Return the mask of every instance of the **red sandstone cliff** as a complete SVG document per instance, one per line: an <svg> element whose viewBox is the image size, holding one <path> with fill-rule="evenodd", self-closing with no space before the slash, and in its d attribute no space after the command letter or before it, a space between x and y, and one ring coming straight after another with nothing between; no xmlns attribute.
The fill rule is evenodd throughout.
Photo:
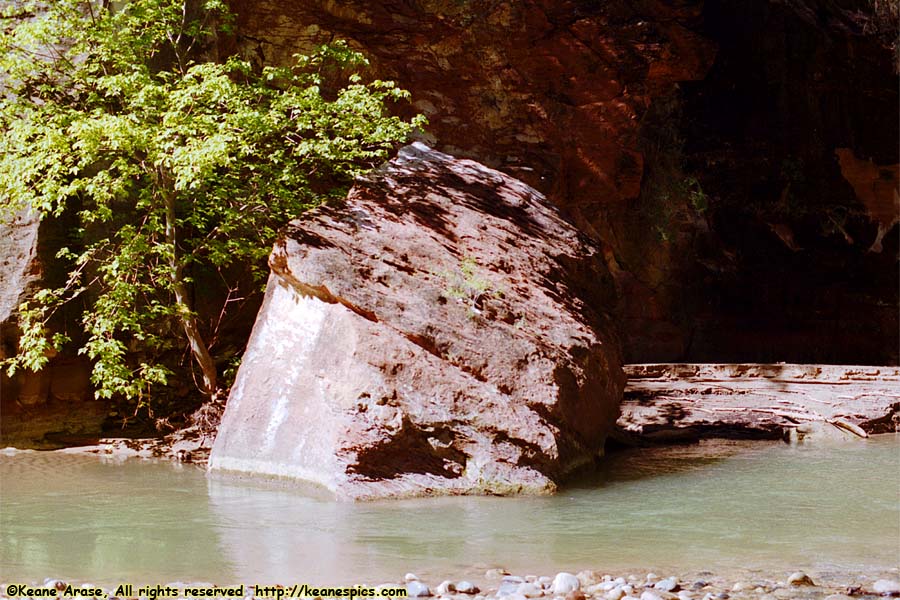
<svg viewBox="0 0 900 600"><path fill-rule="evenodd" d="M364 2L232 0L238 17L236 47L263 62L287 62L292 54L334 38L345 38L369 56L376 76L395 79L412 92L416 108L430 117L428 142L445 151L473 158L520 178L547 194L579 228L602 243L621 298L619 317L625 328L628 360L782 360L836 362L897 362L896 229L882 232L887 250L878 257L869 253L880 228L841 173L834 149L851 148L857 157L883 166L898 163L897 80L891 46L896 25L896 4L849 0L719 0L674 2L472 1L448 0Z"/></svg>

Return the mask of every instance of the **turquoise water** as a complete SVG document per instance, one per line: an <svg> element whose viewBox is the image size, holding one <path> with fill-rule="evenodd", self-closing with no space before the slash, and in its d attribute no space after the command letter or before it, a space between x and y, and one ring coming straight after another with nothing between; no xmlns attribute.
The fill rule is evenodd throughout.
<svg viewBox="0 0 900 600"><path fill-rule="evenodd" d="M803 569L819 572L873 572L896 568L900 562L900 436L890 435L851 443L793 447L778 443L706 443L696 446L624 452L607 458L603 467L550 498L445 498L352 504L308 497L292 489L242 481L210 479L197 467L134 460L113 462L86 455L26 451L0 456L0 577L3 582L41 582L46 576L99 584L168 582L374 584L394 581L410 570L424 577L480 577L488 567L503 567L522 575L588 568L610 572L630 569L735 571L749 569L784 571Z"/></svg>

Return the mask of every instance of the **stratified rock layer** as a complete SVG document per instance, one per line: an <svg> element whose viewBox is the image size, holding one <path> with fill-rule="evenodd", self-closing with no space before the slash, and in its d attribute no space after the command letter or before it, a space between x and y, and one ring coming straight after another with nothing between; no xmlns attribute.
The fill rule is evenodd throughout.
<svg viewBox="0 0 900 600"><path fill-rule="evenodd" d="M629 364L625 369L628 379L618 421L619 436L625 439L662 442L704 437L802 438L806 436L819 437L823 435L865 436L871 433L888 433L900 430L900 370L896 367L783 364Z"/></svg>
<svg viewBox="0 0 900 600"><path fill-rule="evenodd" d="M291 224L270 257L271 273L265 300L229 400L210 459L210 471L232 471L300 479L321 484L345 499L434 494L549 492L569 472L597 456L618 413L618 403L624 383L617 341L601 308L613 304L611 280L595 248L562 219L538 192L517 180L472 161L455 159L416 143L365 182L358 183L342 206L324 207Z"/></svg>

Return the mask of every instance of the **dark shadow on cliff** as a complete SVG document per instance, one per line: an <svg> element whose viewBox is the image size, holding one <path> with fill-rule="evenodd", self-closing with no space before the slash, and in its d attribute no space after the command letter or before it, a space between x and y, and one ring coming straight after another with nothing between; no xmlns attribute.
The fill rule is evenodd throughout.
<svg viewBox="0 0 900 600"><path fill-rule="evenodd" d="M900 86L889 41L878 31L873 4L862 0L799 0L783 4L743 0L710 0L704 4L701 32L720 46L715 62L706 79L682 84L683 114L681 126L687 170L697 174L710 201L707 219L726 252L712 268L701 268L687 285L685 328L693 341L680 360L703 362L792 362L854 364L899 364L900 322L898 318L900 232L895 224L888 229L881 252L869 251L879 227L846 178L834 152L840 147L877 166L900 163L900 117L897 110Z"/></svg>

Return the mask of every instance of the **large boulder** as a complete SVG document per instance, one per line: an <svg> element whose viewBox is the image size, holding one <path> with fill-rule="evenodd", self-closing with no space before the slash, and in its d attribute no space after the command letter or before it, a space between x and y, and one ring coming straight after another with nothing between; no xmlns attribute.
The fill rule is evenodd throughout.
<svg viewBox="0 0 900 600"><path fill-rule="evenodd" d="M522 182L470 160L460 160L416 143L365 181L358 182L342 205L323 207L292 223L274 247L266 296L235 383L210 457L209 470L293 478L323 485L339 497L354 499L436 494L550 493L568 473L597 457L616 418L624 382L617 339L605 308L614 305L613 284L596 248L565 221L540 194Z"/></svg>

